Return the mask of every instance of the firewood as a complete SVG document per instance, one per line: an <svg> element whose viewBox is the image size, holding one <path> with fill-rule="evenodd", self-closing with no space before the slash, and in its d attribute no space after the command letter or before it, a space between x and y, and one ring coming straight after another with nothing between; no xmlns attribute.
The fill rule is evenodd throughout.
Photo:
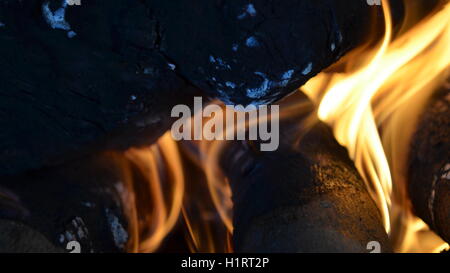
<svg viewBox="0 0 450 273"><path fill-rule="evenodd" d="M391 247L383 225L380 212L367 191L363 181L349 158L345 149L337 143L328 127L319 121L311 127L298 126L300 119L291 117L291 122L281 122L281 140L283 144L276 152L259 152L246 142L234 143L223 156L222 166L230 181L233 194L234 210L234 242L236 252L369 252L368 246L379 243L381 252L391 252Z"/></svg>
<svg viewBox="0 0 450 273"><path fill-rule="evenodd" d="M82 6L69 6L65 8L64 20L77 35L69 39L68 31L49 23L49 18L62 8L65 1L43 1L39 0L21 1L0 1L0 97L0 174L16 174L32 169L55 165L81 155L108 149L125 149L131 146L150 145L170 127L170 111L174 105L182 103L188 105L199 91L173 71L168 60L152 47L158 36L154 33L155 21L147 17L147 11L141 1L82 1Z"/></svg>
<svg viewBox="0 0 450 273"><path fill-rule="evenodd" d="M56 247L45 238L42 234L31 228L23 224L23 223L0 219L0 253L61 253L64 251L61 249Z"/></svg>
<svg viewBox="0 0 450 273"><path fill-rule="evenodd" d="M189 104L199 88L222 100L245 104L269 102L283 97L364 40L373 12L382 10L368 5L365 1L320 0L258 1L204 1L175 0L171 1L135 0L82 1L80 6L65 5L63 0L36 0L18 1L0 0L0 128L0 174L14 174L67 161L76 153L86 153L107 148L119 149L153 143L170 125L170 111L174 104Z"/></svg>
<svg viewBox="0 0 450 273"><path fill-rule="evenodd" d="M446 241L450 243L450 88L447 86L435 95L431 100L420 119L416 132L412 139L409 158L408 181L409 194L415 211L424 221Z"/></svg>
<svg viewBox="0 0 450 273"><path fill-rule="evenodd" d="M275 101L285 96L301 86L313 76L336 61L347 52L367 39L376 37L376 33L369 31L378 22L383 23L381 6L371 6L365 1L315 0L317 1L301 0L269 1L261 0L210 1L206 0L193 2L188 0L175 0L171 1L149 0L145 3L160 26L161 38L159 49L177 65L178 71L196 85L213 96L234 104L261 104ZM402 17L402 1L392 0L394 18Z"/></svg>
<svg viewBox="0 0 450 273"><path fill-rule="evenodd" d="M125 204L123 199L129 192L125 183L127 166L122 164L126 160L120 153L107 152L71 161L61 166L43 169L16 176L1 177L0 200L0 231L7 231L16 237L0 236L0 242L6 242L0 248L4 252L26 251L39 252L52 252L56 251L69 252L71 248L70 242L75 241L82 253L101 252L122 252L126 250L129 237L128 223L126 215L126 206L132 204Z"/></svg>

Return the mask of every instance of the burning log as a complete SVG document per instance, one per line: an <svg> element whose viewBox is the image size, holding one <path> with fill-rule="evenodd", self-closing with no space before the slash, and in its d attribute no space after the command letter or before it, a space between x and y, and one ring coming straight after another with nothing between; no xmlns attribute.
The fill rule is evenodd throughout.
<svg viewBox="0 0 450 273"><path fill-rule="evenodd" d="M278 151L265 153L257 152L253 145L243 142L236 144L223 156L222 165L230 181L233 194L234 210L234 242L236 252L368 252L368 242L376 241L380 244L382 253L391 251L391 247L384 229L380 212L367 191L363 181L356 170L345 149L336 142L330 129L324 124L319 122L308 130L297 125L299 118L282 122L281 137L282 145Z"/></svg>
<svg viewBox="0 0 450 273"><path fill-rule="evenodd" d="M418 124L417 130L412 140L410 152L410 157L408 173L409 175L408 185L409 193L415 212L420 217L435 231L446 241L450 243L450 163L449 159L450 145L450 88L447 86L434 97L426 108Z"/></svg>
<svg viewBox="0 0 450 273"><path fill-rule="evenodd" d="M198 1L194 3L188 0L160 1L115 0L107 1L83 1L81 6L70 6L63 0L42 0L14 1L0 0L0 98L0 125L3 129L0 135L0 174L14 174L62 162L88 152L109 148L119 149L153 143L170 125L170 108L177 103L189 104L194 93L199 92L193 84L215 97L240 103L259 103L273 101L294 90L319 71L331 64L353 47L361 43L368 28L373 9L364 1L345 2L334 0L292 0L279 2L255 1L251 4L246 1Z"/></svg>

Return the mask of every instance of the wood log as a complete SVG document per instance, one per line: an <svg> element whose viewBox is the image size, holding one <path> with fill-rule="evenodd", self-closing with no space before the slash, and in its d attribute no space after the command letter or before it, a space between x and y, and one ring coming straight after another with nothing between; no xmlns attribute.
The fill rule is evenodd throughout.
<svg viewBox="0 0 450 273"><path fill-rule="evenodd" d="M214 1L204 0L200 1L178 0L169 1L147 0L147 5L161 27L162 38L159 49L177 65L179 72L197 86L212 96L233 104L264 104L276 101L297 89L313 76L336 61L347 52L367 39L377 35L368 31L376 22L384 24L381 6L369 6L366 1L318 0L314 1L304 0L273 1L259 0L252 1L244 0L227 1L223 0ZM402 1L394 0L391 2L396 20L402 16L403 6Z"/></svg>
<svg viewBox="0 0 450 273"><path fill-rule="evenodd" d="M410 149L408 175L408 185L409 195L416 213L420 217L435 231L446 241L450 243L450 88L447 86L438 92L431 100L420 119L416 132L412 139Z"/></svg>
<svg viewBox="0 0 450 273"><path fill-rule="evenodd" d="M67 252L68 243L72 241L79 242L81 253L116 252L123 252L127 250L127 244L129 236L126 206L131 204L124 204L124 198L127 194L128 189L125 183L127 168L122 164L125 159L120 153L107 152L69 162L61 166L33 171L22 175L0 178L1 185L0 194L0 230L8 233L0 232L0 251L5 252L27 251L36 252Z"/></svg>
<svg viewBox="0 0 450 273"><path fill-rule="evenodd" d="M80 6L68 6L64 0L34 0L20 1L0 0L0 128L0 174L13 174L60 163L79 155L107 148L119 149L153 143L170 125L170 110L174 104L190 104L193 94L198 94L200 88L212 96L238 103L266 103L280 98L297 88L316 73L332 63L363 40L373 11L380 12L381 8L368 6L365 1L344 2L336 0L293 0L278 2L258 0L250 3L246 0L228 1L213 1L95 0L83 1Z"/></svg>
<svg viewBox="0 0 450 273"><path fill-rule="evenodd" d="M0 128L0 174L14 174L59 163L93 152L106 149L120 149L151 144L170 127L170 112L173 106L181 103L190 105L193 96L200 92L173 71L167 59L157 51L152 49L159 37L154 31L156 22L147 16L147 11L141 1L83 1L82 6L62 6L63 1L10 1L0 0ZM58 17L58 12L65 16Z"/></svg>
<svg viewBox="0 0 450 273"><path fill-rule="evenodd" d="M244 142L234 143L223 156L222 166L230 181L233 194L234 212L234 248L238 252L370 252L367 248L371 241L378 242L383 253L392 251L387 235L383 227L380 212L368 193L362 180L348 156L346 150L336 142L330 129L324 124L319 122L308 130L299 126L299 118L291 118L291 122L282 121L281 127L281 138L283 144L276 152L259 152Z"/></svg>
<svg viewBox="0 0 450 273"><path fill-rule="evenodd" d="M0 253L61 253L64 251L56 247L45 238L42 234L31 228L23 224L23 223L0 219Z"/></svg>

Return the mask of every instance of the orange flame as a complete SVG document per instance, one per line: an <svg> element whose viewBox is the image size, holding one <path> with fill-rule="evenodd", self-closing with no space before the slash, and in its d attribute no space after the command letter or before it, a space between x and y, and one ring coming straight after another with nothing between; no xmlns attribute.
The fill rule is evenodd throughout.
<svg viewBox="0 0 450 273"><path fill-rule="evenodd" d="M125 168L129 170L125 183L129 190L125 192L131 193L123 197L131 228L128 250L132 252L151 252L156 250L160 245L162 241L175 225L179 218L181 210L184 191L184 174L181 160L177 145L172 139L168 132L156 143L158 144L144 149L130 149L124 154L138 169L143 178L142 179L148 183L141 183L137 182L138 178L132 176L130 172L130 167ZM142 198L137 198L138 194Z"/></svg>
<svg viewBox="0 0 450 273"><path fill-rule="evenodd" d="M405 179L409 140L413 132L418 117L424 105L434 90L444 82L443 72L450 66L450 51L448 47L450 40L450 4L444 5L442 9L420 22L411 29L403 32L399 38L393 40L392 22L388 0L383 0L383 9L385 16L386 32L380 47L371 51L355 51L347 61L346 65L348 69L342 73L323 73L312 79L303 90L319 105L318 112L319 118L333 127L335 136L339 143L346 147L358 170L363 177L372 196L382 211L387 232L398 237L392 239L396 244L396 250L401 252L413 251L434 252L448 246L435 236L429 234L428 246L421 246L417 237L424 232L425 224L413 216L406 199ZM367 56L374 56L366 63L361 64L351 60L365 60Z"/></svg>

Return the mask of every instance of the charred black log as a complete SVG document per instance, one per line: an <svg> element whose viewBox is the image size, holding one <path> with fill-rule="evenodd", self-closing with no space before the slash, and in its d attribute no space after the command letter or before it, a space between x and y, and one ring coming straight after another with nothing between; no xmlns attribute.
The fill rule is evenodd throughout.
<svg viewBox="0 0 450 273"><path fill-rule="evenodd" d="M289 94L319 72L333 63L351 49L363 42L375 21L376 15L382 14L380 6L370 6L366 1L306 0L268 1L264 0L208 1L175 0L171 1L150 0L146 2L159 24L162 37L159 49L177 64L178 71L197 86L223 101L239 104L261 104L275 101ZM393 0L394 18L402 17L402 1Z"/></svg>
<svg viewBox="0 0 450 273"><path fill-rule="evenodd" d="M408 186L409 194L416 213L420 217L447 242L450 242L450 88L446 87L434 97L426 108L418 124L417 130L412 140L410 151L409 173Z"/></svg>
<svg viewBox="0 0 450 273"><path fill-rule="evenodd" d="M56 247L50 242L42 234L20 222L16 222L8 220L0 220L0 253L60 253L64 251Z"/></svg>
<svg viewBox="0 0 450 273"><path fill-rule="evenodd" d="M233 194L234 210L234 242L236 252L369 252L368 247L369 242L376 241L380 244L382 252L390 252L391 248L383 226L380 212L368 193L362 180L348 156L346 150L335 141L330 129L322 123L318 123L308 130L294 125L300 121L294 118L290 124L281 126L281 139L284 144L276 152L262 153L247 143L235 144L223 157L223 167L230 180Z"/></svg>
<svg viewBox="0 0 450 273"><path fill-rule="evenodd" d="M59 167L41 170L14 177L0 177L1 186L0 192L0 230L8 233L1 232L0 239L0 251L5 252L25 251L38 252L69 252L70 248L69 242L74 241L79 242L81 253L102 252L125 252L129 236L124 197L127 193L128 188L124 182L126 178L123 171L124 167L121 163L125 159L117 153L105 153L78 161L74 161Z"/></svg>
<svg viewBox="0 0 450 273"><path fill-rule="evenodd" d="M244 104L269 102L278 99L297 88L316 73L332 63L363 40L373 10L380 12L380 7L371 7L364 1L310 0L268 1L216 1L96 0L82 1L82 6L68 6L64 0L36 0L18 1L0 0L0 167L0 174L12 174L67 160L67 156L95 149L118 148L151 143L169 127L171 106L181 103L188 104L196 90L193 85L205 90L212 96Z"/></svg>
<svg viewBox="0 0 450 273"><path fill-rule="evenodd" d="M157 23L150 17L142 1L82 1L82 6L64 6L65 1L10 1L0 0L0 128L0 174L13 174L54 164L67 160L68 155L73 158L84 152L109 148L119 149L151 143L170 127L170 112L173 105L181 103L189 104L198 91L174 72L171 63L154 48L159 38L155 30Z"/></svg>

